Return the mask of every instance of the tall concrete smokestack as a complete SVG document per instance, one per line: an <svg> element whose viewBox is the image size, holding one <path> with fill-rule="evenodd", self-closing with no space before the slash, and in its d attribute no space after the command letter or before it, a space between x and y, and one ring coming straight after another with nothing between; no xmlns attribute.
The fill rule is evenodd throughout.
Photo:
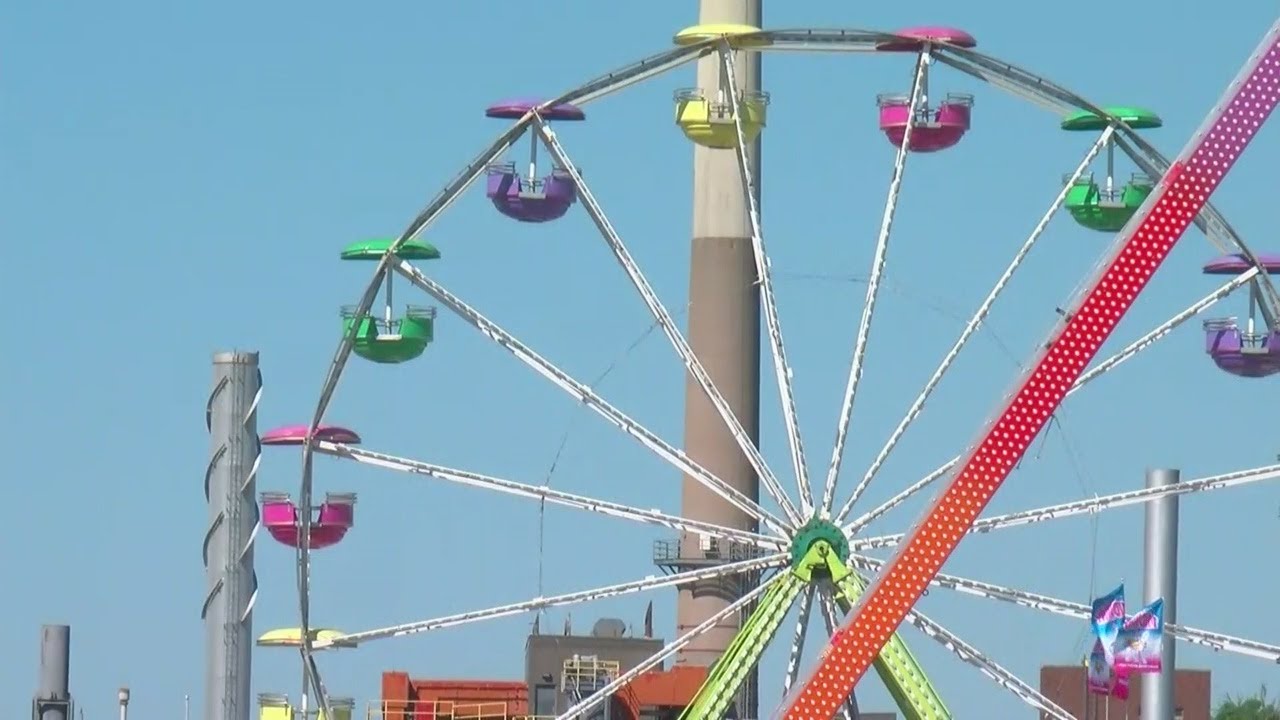
<svg viewBox="0 0 1280 720"><path fill-rule="evenodd" d="M688 331L690 344L745 429L758 441L760 368L760 309L749 221L736 154L733 150L713 149L694 144L693 212ZM694 379L686 377L685 450L704 467L751 498L758 498L758 479L716 411ZM683 587L678 596L677 614L678 632L688 631L731 603L742 590L715 581ZM688 477L683 481L682 512L688 517L736 528L755 529L755 521ZM738 629L740 620L732 617L681 650L676 662L709 667L724 653ZM699 24L728 23L761 26L762 0L699 0ZM760 90L760 53L738 53L735 72L738 88L745 93ZM714 99L720 80L720 57L714 53L697 62L697 86ZM738 717L756 717L754 680L749 679L737 708ZM759 178L760 139L747 149L757 183ZM696 551L697 540L686 536L682 553Z"/></svg>
<svg viewBox="0 0 1280 720"><path fill-rule="evenodd" d="M73 703L69 690L70 625L42 625L41 630L40 654L37 691L33 701L32 720L73 720Z"/></svg>

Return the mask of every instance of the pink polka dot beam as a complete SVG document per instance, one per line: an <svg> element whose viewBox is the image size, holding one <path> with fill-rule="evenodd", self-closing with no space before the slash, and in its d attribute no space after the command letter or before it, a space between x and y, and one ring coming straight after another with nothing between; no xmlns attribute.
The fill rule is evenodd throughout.
<svg viewBox="0 0 1280 720"><path fill-rule="evenodd" d="M994 420L983 431L947 487L912 530L827 646L817 667L788 695L776 717L786 720L830 720L940 569L1077 379L1280 100L1280 26L1277 22L1213 111L1140 210L1120 234L1114 250L1072 305Z"/></svg>

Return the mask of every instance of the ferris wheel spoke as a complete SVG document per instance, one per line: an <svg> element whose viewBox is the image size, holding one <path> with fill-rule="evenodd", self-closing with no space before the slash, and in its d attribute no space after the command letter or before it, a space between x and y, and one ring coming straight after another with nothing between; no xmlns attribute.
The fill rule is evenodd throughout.
<svg viewBox="0 0 1280 720"><path fill-rule="evenodd" d="M772 357L775 376L795 479L804 515L808 516L813 510L813 495L802 438L799 428L798 414L792 381L793 371L788 361L774 291L770 260L765 247L756 183L747 154L747 140L738 103L739 94L731 50L726 44L720 49L722 72L731 100L730 105L737 138L735 149L750 224L753 255L756 270L760 300Z"/></svg>
<svg viewBox="0 0 1280 720"><path fill-rule="evenodd" d="M928 399L959 355L963 347L982 325L998 297L1007 286L1014 274L1029 254L1065 201L1068 193L1078 178L1084 174L1093 160L1112 137L1115 128L1109 125L1089 149L1046 211L1042 216L964 328L893 431L855 488L850 498L835 516L835 523L843 522L856 502L879 471L910 425L919 415Z"/></svg>
<svg viewBox="0 0 1280 720"><path fill-rule="evenodd" d="M824 585L819 593L820 609L828 638L832 637L839 624L839 612L829 587ZM857 720L860 715L855 694L851 693L845 702L841 704L839 712L842 720Z"/></svg>
<svg viewBox="0 0 1280 720"><path fill-rule="evenodd" d="M918 57L908 105L908 121L904 129L904 135L896 154L894 168L873 257L872 266L855 342L846 386L836 431L836 437L823 491L821 511L824 515L829 513L833 504L835 489L842 462L856 395L862 374L870 328L886 262L887 248L912 136L924 89L924 78L930 55L923 51ZM848 504L857 502L856 489Z"/></svg>
<svg viewBox="0 0 1280 720"><path fill-rule="evenodd" d="M1178 482L1163 486L1129 491L1026 510L979 519L969 528L968 534L989 532L993 530L1015 527L1080 515L1090 514L1153 501L1162 498L1216 490L1280 478L1280 463L1267 466ZM897 534L855 539L850 543L853 549L864 550L897 546L905 535Z"/></svg>
<svg viewBox="0 0 1280 720"><path fill-rule="evenodd" d="M965 663L973 666L997 684L1012 693L1026 704L1060 720L1075 720L1075 717L1059 706L1036 689L955 634L913 608L906 613L906 621L940 644Z"/></svg>
<svg viewBox="0 0 1280 720"><path fill-rule="evenodd" d="M1171 317L1118 352L1087 370L1067 393L1068 397L1079 388L1107 372L1153 344L1187 321L1195 317L1245 284L1255 277L1258 269L1250 268Z"/></svg>
<svg viewBox="0 0 1280 720"><path fill-rule="evenodd" d="M1086 620L1092 616L1090 605L1072 602L1037 593L1002 586L947 574L941 573L932 581L934 586L965 594L1013 604L1032 609L1078 620ZM1218 651L1243 655L1280 664L1280 646L1172 623L1165 627L1170 635L1180 640ZM854 563L864 569L875 570L883 565L883 561L855 554Z"/></svg>
<svg viewBox="0 0 1280 720"><path fill-rule="evenodd" d="M648 448L653 452L737 508L785 535L788 526L753 500L711 473L688 456L606 401L590 387L572 377L474 309L407 261L401 260L396 268L404 277L430 295L522 362Z"/></svg>
<svg viewBox="0 0 1280 720"><path fill-rule="evenodd" d="M1240 486L1280 478L1280 463L1267 466L1178 482L1163 486L1135 490L981 519L975 522L970 532L983 533L993 530L1030 524L1084 514L1090 514L1137 504L1142 504L1163 498Z"/></svg>
<svg viewBox="0 0 1280 720"><path fill-rule="evenodd" d="M577 720L587 717L589 712L606 701L615 693L639 676L662 663L723 620L739 612L761 596L776 583L787 577L789 573L780 573L775 575L665 646L657 653L619 676L558 716L555 720Z"/></svg>
<svg viewBox="0 0 1280 720"><path fill-rule="evenodd" d="M812 584L805 589L804 595L799 604L799 611L784 677L783 690L783 696L790 690L797 677L802 656L814 597L814 590Z"/></svg>
<svg viewBox="0 0 1280 720"><path fill-rule="evenodd" d="M317 700L317 709L324 713L324 717L334 717L329 702L329 697L320 675L314 655L308 653L304 658L304 670L306 678Z"/></svg>
<svg viewBox="0 0 1280 720"><path fill-rule="evenodd" d="M1198 315L1245 284L1257 274L1257 268L1251 268L1187 307L1111 356L1096 364L1080 376L1066 394L1067 398L1090 382L1100 377L1154 344L1190 319ZM949 472L959 460L957 456L875 508L861 516L845 527L845 532L850 536L898 506Z"/></svg>
<svg viewBox="0 0 1280 720"><path fill-rule="evenodd" d="M554 596L536 598L486 609L454 614L437 618L342 635L319 640L314 644L317 649L328 647L348 647L375 640L411 635L461 625L490 620L547 608L588 602L663 588L671 587L785 566L788 559L788 553L776 553L762 557L655 577Z"/></svg>
<svg viewBox="0 0 1280 720"><path fill-rule="evenodd" d="M862 528L900 505L927 487L950 471L959 460L958 456L936 469L873 509L862 515L844 528L845 534L851 538Z"/></svg>
<svg viewBox="0 0 1280 720"><path fill-rule="evenodd" d="M669 514L655 509L648 510L555 489L545 485L537 486L501 478L400 457L343 444L321 441L316 444L317 452L386 469L432 477L444 481L541 501L604 515L696 534L702 536L769 550L780 550L785 542L780 539Z"/></svg>
<svg viewBox="0 0 1280 720"><path fill-rule="evenodd" d="M544 145L560 167L569 175L575 185L583 206L621 267L673 347L686 369L716 410L736 443L768 492L778 504L791 523L798 524L801 520L793 505L756 445L694 351L627 248L555 134L545 123L539 121L534 123Z"/></svg>
<svg viewBox="0 0 1280 720"><path fill-rule="evenodd" d="M310 548L312 517L310 513L302 513L299 517L299 541L296 556L296 580L298 592L299 623L300 633L299 654L303 664L305 676L322 704L327 703L327 699L315 660L310 618ZM301 507L311 507L311 500L314 458L313 446L308 444L304 446L302 462L303 469L300 492Z"/></svg>

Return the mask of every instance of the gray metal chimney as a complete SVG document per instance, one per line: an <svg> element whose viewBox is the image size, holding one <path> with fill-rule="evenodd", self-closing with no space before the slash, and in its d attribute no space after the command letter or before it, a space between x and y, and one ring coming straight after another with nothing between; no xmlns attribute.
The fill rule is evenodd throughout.
<svg viewBox="0 0 1280 720"><path fill-rule="evenodd" d="M38 677L38 686L32 704L32 720L74 720L74 706L69 690L69 665L70 625L42 625L41 631L40 655Z"/></svg>

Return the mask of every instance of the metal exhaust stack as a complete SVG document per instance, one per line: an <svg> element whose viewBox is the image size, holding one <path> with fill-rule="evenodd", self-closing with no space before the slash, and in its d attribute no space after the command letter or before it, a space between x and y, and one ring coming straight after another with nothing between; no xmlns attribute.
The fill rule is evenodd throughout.
<svg viewBox="0 0 1280 720"><path fill-rule="evenodd" d="M37 691L32 703L32 720L74 720L74 704L69 691L69 667L70 625L42 625L41 630L40 654Z"/></svg>
<svg viewBox="0 0 1280 720"><path fill-rule="evenodd" d="M206 675L203 720L249 720L253 709L250 692L252 637L252 612L257 596L253 546L259 524L256 488L256 477L260 452L256 417L262 386L258 352L217 352L213 357L213 386L206 408L206 425L210 438L210 458L203 483L208 506L208 522L203 547L207 592L201 611L205 631Z"/></svg>

